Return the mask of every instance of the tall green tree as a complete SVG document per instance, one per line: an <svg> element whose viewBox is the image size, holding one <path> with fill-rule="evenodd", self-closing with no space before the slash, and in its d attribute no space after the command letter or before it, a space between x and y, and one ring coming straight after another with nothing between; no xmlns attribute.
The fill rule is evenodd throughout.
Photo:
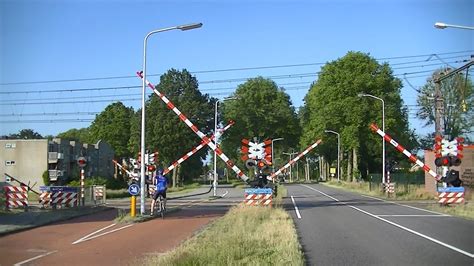
<svg viewBox="0 0 474 266"><path fill-rule="evenodd" d="M272 80L259 77L248 80L239 86L232 96L235 100L224 101L221 108L224 120L233 120L236 122L234 126L224 133L222 138L224 150L229 157L235 158L238 163L240 159L239 149L243 138L252 140L256 137L260 142L268 139L285 138L273 146L281 152L283 147L297 149L299 139L301 131L297 115L288 95L283 88L279 88ZM241 161L238 165L242 165Z"/></svg>
<svg viewBox="0 0 474 266"><path fill-rule="evenodd" d="M152 94L146 104L146 143L147 149L159 151L159 157L162 167L166 167L171 163L179 158L201 142L200 138L172 111L156 95ZM207 94L203 94L198 90L198 80L186 70L179 71L172 69L160 77L160 82L156 87L158 91L165 94L170 101L184 114L205 134L209 134L213 126L213 101ZM207 151L206 147L199 152L188 159L182 164L179 172L181 180L187 180L198 177L201 173L202 165L202 160L206 157Z"/></svg>
<svg viewBox="0 0 474 266"><path fill-rule="evenodd" d="M341 148L345 153L347 170L343 171L350 180L358 176L366 177L367 173L381 172L382 157L381 152L382 141L380 137L370 131L369 125L374 122L382 129L382 110L381 101L365 97L357 97L361 93L370 94L383 99L385 103L385 131L391 135L409 149L414 148L416 144L413 134L408 127L408 118L407 111L400 96L401 81L394 77L388 64L380 64L373 58L366 54L358 52L350 52L343 57L326 64L321 70L318 80L314 82L305 98L305 104L302 116L303 134L301 140L303 147L322 137L323 142L317 150L327 158L337 160L336 137L323 131L332 130L341 134ZM400 158L403 157L387 145L387 158Z"/></svg>
<svg viewBox="0 0 474 266"><path fill-rule="evenodd" d="M19 131L20 132L16 134L12 134L7 138L14 139L42 139L43 137L42 135L35 131L31 129L23 129Z"/></svg>
<svg viewBox="0 0 474 266"><path fill-rule="evenodd" d="M444 114L441 118L444 123L444 134L452 138L461 136L466 137L470 137L474 131L474 91L472 81L463 75L455 75L440 82L440 90L443 98ZM432 76L428 79L426 84L422 87L417 97L417 103L420 108L417 112L417 117L425 122L425 126L429 126L435 124L435 103L434 99L435 89L434 79L445 71L445 69L441 69L434 72Z"/></svg>
<svg viewBox="0 0 474 266"><path fill-rule="evenodd" d="M89 143L90 141L90 135L89 128L85 128L77 129L74 128L58 134L57 137L72 140L79 141L85 143Z"/></svg>
<svg viewBox="0 0 474 266"><path fill-rule="evenodd" d="M104 111L97 115L90 127L90 140L97 142L98 140L102 140L108 143L114 150L117 157L124 157L129 156L128 144L130 137L131 119L134 113L132 107L127 107L120 102L116 102L107 106Z"/></svg>

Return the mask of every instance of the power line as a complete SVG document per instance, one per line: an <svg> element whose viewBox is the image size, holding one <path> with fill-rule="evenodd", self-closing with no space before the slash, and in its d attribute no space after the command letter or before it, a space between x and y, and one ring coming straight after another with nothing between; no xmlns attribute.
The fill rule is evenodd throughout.
<svg viewBox="0 0 474 266"><path fill-rule="evenodd" d="M95 115L101 113L99 112L52 112L46 113L48 112L44 112L42 113L23 113L25 114L19 113L14 113L4 114L0 114L0 117L5 117L18 116L22 117L31 116L47 116L45 115L52 116L59 116L78 115Z"/></svg>
<svg viewBox="0 0 474 266"><path fill-rule="evenodd" d="M2 123L62 123L81 122L85 122L89 123L95 120L91 119L37 119L35 120L4 120L0 121Z"/></svg>
<svg viewBox="0 0 474 266"><path fill-rule="evenodd" d="M283 68L298 67L323 65L327 62L317 62L315 63L289 64L279 65L250 67L232 68L212 70L207 70L195 71L189 72L192 74L198 74L211 73L239 71L254 70L264 69ZM85 78L71 79L55 80L33 81L26 81L16 82L0 83L0 85L23 85L36 84L57 83L74 82L93 81L102 80L123 79L127 79L137 77L134 75L127 75L125 76L117 76L101 77ZM440 53L427 54L404 56L390 57L375 59L379 61L384 60L394 60L414 58L433 56L457 54L470 53L474 51L474 50L467 50L463 51ZM159 76L163 74L147 74L147 76Z"/></svg>

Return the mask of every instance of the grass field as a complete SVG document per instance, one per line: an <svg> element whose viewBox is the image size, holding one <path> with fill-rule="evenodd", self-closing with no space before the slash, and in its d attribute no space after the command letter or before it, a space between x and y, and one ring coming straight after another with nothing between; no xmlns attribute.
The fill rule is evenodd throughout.
<svg viewBox="0 0 474 266"><path fill-rule="evenodd" d="M246 207L241 205L231 208L225 216L217 220L175 249L164 254L150 255L139 264L148 265L273 265L304 265L304 258L291 217L281 208L276 206L281 205L281 199L286 193L285 187L279 187L279 195L275 200L273 208L263 207Z"/></svg>

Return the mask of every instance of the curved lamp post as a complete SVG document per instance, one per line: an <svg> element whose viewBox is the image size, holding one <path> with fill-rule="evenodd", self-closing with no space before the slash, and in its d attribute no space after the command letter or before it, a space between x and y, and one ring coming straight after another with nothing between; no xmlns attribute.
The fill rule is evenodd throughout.
<svg viewBox="0 0 474 266"><path fill-rule="evenodd" d="M334 131L330 130L325 130L326 133L332 133L337 135L338 144L337 157L337 180L340 181L340 134Z"/></svg>
<svg viewBox="0 0 474 266"><path fill-rule="evenodd" d="M436 22L434 25L435 28L440 29L444 29L449 27L452 28L457 28L461 29L474 30L474 27L466 26L457 25L442 23L444 22Z"/></svg>
<svg viewBox="0 0 474 266"><path fill-rule="evenodd" d="M156 33L173 30L180 30L184 31L199 28L204 24L201 23L195 23L191 24L188 24L171 27L154 30L150 32L145 36L143 44L143 64L142 95L142 99L141 106L142 110L141 115L141 149L140 147L141 155L141 165L140 170L141 180L140 184L141 190L140 211L143 216L145 213L145 193L144 189L145 185L145 127L145 97L146 75L146 63L147 41L150 36Z"/></svg>
<svg viewBox="0 0 474 266"><path fill-rule="evenodd" d="M217 118L218 112L218 103L221 102L229 100L233 100L238 99L235 97L227 97L222 100L220 100L218 99L215 103L215 119L214 138L214 142L216 146L217 147L219 135L217 131L218 117ZM213 189L213 196L216 196L217 182L217 153L215 149L214 151L214 170Z"/></svg>
<svg viewBox="0 0 474 266"><path fill-rule="evenodd" d="M370 94L360 93L359 92L358 97L370 97L381 101L382 103L382 131L386 132L385 131L385 106L384 101L383 99ZM385 141L382 137L382 183L386 183L385 163Z"/></svg>
<svg viewBox="0 0 474 266"><path fill-rule="evenodd" d="M276 172L274 170L274 154L273 147L274 149L273 143L277 141L284 140L284 138L275 138L277 139L272 139L271 143L272 153L271 155L272 159L272 173Z"/></svg>

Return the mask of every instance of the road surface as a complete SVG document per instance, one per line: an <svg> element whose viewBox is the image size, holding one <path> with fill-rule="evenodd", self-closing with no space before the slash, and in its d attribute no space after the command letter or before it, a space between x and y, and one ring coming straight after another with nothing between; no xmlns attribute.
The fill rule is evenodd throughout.
<svg viewBox="0 0 474 266"><path fill-rule="evenodd" d="M296 223L298 233L309 265L474 265L474 222L414 207L347 192L318 184L304 185L288 185L288 198L284 204Z"/></svg>

